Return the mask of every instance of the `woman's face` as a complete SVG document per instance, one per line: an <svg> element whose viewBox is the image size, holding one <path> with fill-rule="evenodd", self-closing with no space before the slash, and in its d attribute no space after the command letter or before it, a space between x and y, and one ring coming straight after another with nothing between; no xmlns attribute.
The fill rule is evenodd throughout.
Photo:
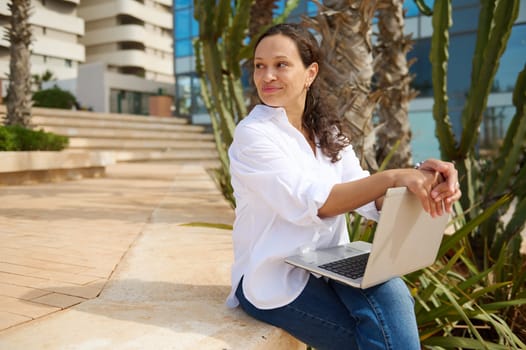
<svg viewBox="0 0 526 350"><path fill-rule="evenodd" d="M278 34L263 38L259 43L255 50L254 61L254 82L261 100L267 105L274 107L284 107L288 114L295 113L302 115L305 104L307 87L311 85L318 71L318 67L317 63L312 63L309 67L305 67L301 59L299 52L295 43L292 39L284 35Z"/></svg>

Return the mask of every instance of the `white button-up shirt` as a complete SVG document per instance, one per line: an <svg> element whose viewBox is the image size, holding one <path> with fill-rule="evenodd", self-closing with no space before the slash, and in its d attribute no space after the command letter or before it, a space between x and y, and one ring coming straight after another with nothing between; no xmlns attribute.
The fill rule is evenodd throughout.
<svg viewBox="0 0 526 350"><path fill-rule="evenodd" d="M232 268L232 290L227 299L227 306L234 307L239 304L234 292L243 276L243 293L253 305L261 309L269 309L283 306L293 301L301 293L309 278L309 272L285 263L284 258L305 250L342 244L349 242L344 215L322 219L316 214L327 199L334 184L365 178L369 173L361 168L358 159L350 146L342 151L340 160L334 163L317 148L315 155L304 136L290 124L283 108L274 108L258 104L236 128L233 142L229 150L231 179L236 201L235 220L233 230L234 262ZM356 210L368 219L378 220L378 214L374 201Z"/></svg>

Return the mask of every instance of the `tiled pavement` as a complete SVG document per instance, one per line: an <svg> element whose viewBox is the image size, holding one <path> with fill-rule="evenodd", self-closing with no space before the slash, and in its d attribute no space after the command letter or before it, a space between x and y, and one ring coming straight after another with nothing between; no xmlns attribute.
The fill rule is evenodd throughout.
<svg viewBox="0 0 526 350"><path fill-rule="evenodd" d="M10 187L0 187L0 338L0 349L13 350L128 350L132 349L151 350L177 349L280 350L305 349L305 345L280 330L250 318L238 309L228 309L224 304L229 288L232 251L230 231L221 228L181 225L190 222L232 224L233 211L223 198L203 166L195 164L129 163L112 166L107 169L107 177L50 184Z"/></svg>
<svg viewBox="0 0 526 350"><path fill-rule="evenodd" d="M129 248L173 184L176 172L181 179L181 165L165 163L128 163L107 167L107 177L66 182L6 187L0 187L0 331L36 319L94 298L98 295ZM191 171L188 176L195 181L198 177Z"/></svg>

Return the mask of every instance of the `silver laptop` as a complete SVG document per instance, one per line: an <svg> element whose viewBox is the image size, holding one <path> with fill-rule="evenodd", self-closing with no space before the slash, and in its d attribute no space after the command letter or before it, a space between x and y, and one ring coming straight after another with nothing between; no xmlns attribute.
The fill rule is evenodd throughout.
<svg viewBox="0 0 526 350"><path fill-rule="evenodd" d="M401 276L431 265L435 260L449 218L447 214L434 218L424 211L418 198L404 187L388 189L383 205L380 217L372 244L361 241L352 242L345 245L309 251L286 258L286 262L326 277L336 280L354 287L367 288L386 281L391 278Z"/></svg>

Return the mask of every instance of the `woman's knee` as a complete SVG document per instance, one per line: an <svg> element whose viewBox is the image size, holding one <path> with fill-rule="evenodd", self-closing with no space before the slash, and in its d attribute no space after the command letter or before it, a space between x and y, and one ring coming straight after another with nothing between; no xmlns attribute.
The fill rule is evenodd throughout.
<svg viewBox="0 0 526 350"><path fill-rule="evenodd" d="M414 302L406 285L401 279L395 278L377 286L366 289L361 289L344 286L334 281L334 287L350 313L359 320L357 333L362 347L370 349L402 349L419 349L418 333L414 311ZM398 346L403 343L407 344L406 348Z"/></svg>
<svg viewBox="0 0 526 350"><path fill-rule="evenodd" d="M400 307L408 308L411 313L414 311L414 307L415 301L411 294L409 289L405 283L401 278L394 278L390 280L378 286L377 285L377 290L371 291L372 295L376 295L377 298L387 304L392 306L393 302Z"/></svg>

